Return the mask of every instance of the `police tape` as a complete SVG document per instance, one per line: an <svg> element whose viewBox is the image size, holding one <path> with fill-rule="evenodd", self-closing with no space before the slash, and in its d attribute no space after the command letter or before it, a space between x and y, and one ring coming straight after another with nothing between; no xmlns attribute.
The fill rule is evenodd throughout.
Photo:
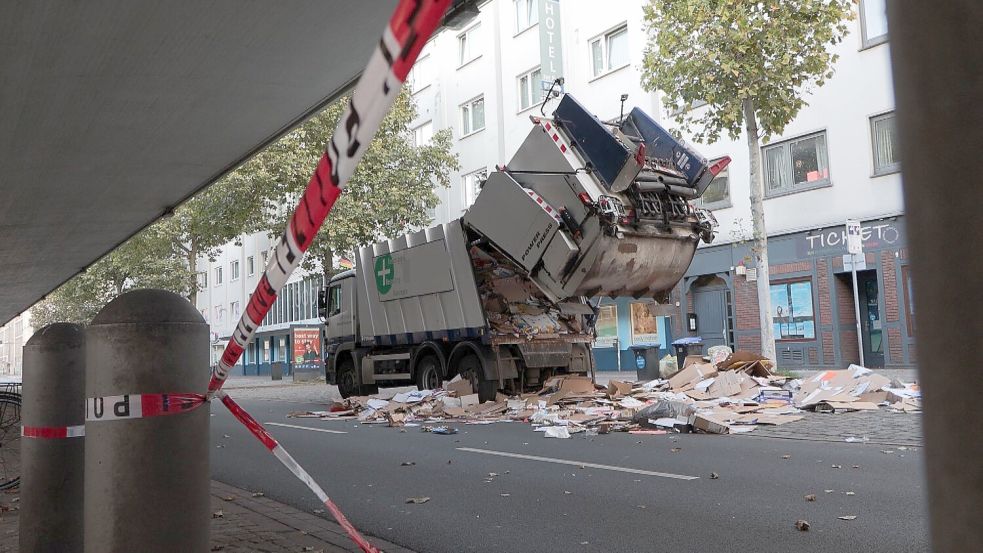
<svg viewBox="0 0 983 553"><path fill-rule="evenodd" d="M84 425L48 427L29 426L25 425L21 427L21 436L27 438L50 439L85 437L85 429Z"/></svg>
<svg viewBox="0 0 983 553"><path fill-rule="evenodd" d="M173 394L159 393L149 394L131 394L86 398L86 422L92 422L97 421L135 419L177 414L190 411L206 403L206 396L202 394L190 393L177 393Z"/></svg>
<svg viewBox="0 0 983 553"><path fill-rule="evenodd" d="M414 62L446 12L451 0L401 0L398 5L353 92L349 103L339 120L338 125L282 235L211 378L208 388L209 398L218 392L277 298L277 294L302 259L396 98Z"/></svg>

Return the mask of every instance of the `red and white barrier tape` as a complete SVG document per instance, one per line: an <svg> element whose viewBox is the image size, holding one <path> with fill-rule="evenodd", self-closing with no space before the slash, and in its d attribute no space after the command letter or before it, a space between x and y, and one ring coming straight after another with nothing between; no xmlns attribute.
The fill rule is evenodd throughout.
<svg viewBox="0 0 983 553"><path fill-rule="evenodd" d="M86 422L109 420L135 419L176 414L189 411L201 406L206 402L206 395L190 393L179 393L175 394L133 394L86 398Z"/></svg>
<svg viewBox="0 0 983 553"><path fill-rule="evenodd" d="M223 392L219 392L222 401L236 419L240 421L278 460L311 490L325 506L352 541L367 553L379 553L378 549L366 540L350 522L336 505L305 469L298 464L295 460L264 427L244 410L230 397Z"/></svg>
<svg viewBox="0 0 983 553"><path fill-rule="evenodd" d="M281 238L212 376L208 389L209 398L218 392L275 301L278 293L303 257L395 100L408 73L423 47L443 17L451 0L401 0L383 33L382 38L361 76L325 152L319 161L310 181Z"/></svg>
<svg viewBox="0 0 983 553"><path fill-rule="evenodd" d="M21 426L21 436L27 438L50 439L72 438L85 436L85 429L84 425L65 426L55 427L46 427L26 426Z"/></svg>

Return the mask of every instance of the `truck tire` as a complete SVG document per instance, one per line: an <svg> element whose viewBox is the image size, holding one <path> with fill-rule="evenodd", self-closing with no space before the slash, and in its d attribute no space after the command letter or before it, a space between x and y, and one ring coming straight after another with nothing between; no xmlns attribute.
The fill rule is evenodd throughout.
<svg viewBox="0 0 983 553"><path fill-rule="evenodd" d="M442 383L442 378L439 360L433 354L425 356L418 361L415 371L415 378L416 384L419 390L431 390L439 388Z"/></svg>
<svg viewBox="0 0 983 553"><path fill-rule="evenodd" d="M468 354L461 359L458 365L458 371L462 378L471 382L472 388L479 395L479 402L494 401L497 391L496 382L485 380L479 358L472 354Z"/></svg>
<svg viewBox="0 0 983 553"><path fill-rule="evenodd" d="M346 356L338 362L337 368L336 379L339 392L342 398L347 398L351 396L359 394L358 376L355 371L354 362L350 356Z"/></svg>

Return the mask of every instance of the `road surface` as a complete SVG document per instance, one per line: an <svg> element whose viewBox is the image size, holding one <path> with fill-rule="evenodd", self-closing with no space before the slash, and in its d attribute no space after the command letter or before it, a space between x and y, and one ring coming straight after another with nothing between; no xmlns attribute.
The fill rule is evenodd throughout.
<svg viewBox="0 0 983 553"><path fill-rule="evenodd" d="M243 399L241 404L267 427L324 488L359 529L416 551L435 552L706 551L880 551L896 553L928 551L927 513L920 448L731 436L696 435L644 436L621 433L591 437L580 434L568 439L547 439L525 424L455 425L461 433L451 436L426 433L415 427L397 429L346 421L286 418L289 411L325 409L324 405L277 400ZM217 403L212 403L212 477L311 512L322 509L314 497ZM808 520L812 529L802 533L793 527L797 519ZM430 497L424 504L406 504L410 497Z"/></svg>

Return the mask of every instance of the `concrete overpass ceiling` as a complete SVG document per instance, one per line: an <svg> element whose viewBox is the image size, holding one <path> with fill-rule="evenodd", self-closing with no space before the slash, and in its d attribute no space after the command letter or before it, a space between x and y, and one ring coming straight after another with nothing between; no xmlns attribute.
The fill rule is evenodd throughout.
<svg viewBox="0 0 983 553"><path fill-rule="evenodd" d="M7 0L0 11L0 321L7 321L161 215L232 168L343 91L363 68L397 2L390 0L199 1L88 0L84 2Z"/></svg>

